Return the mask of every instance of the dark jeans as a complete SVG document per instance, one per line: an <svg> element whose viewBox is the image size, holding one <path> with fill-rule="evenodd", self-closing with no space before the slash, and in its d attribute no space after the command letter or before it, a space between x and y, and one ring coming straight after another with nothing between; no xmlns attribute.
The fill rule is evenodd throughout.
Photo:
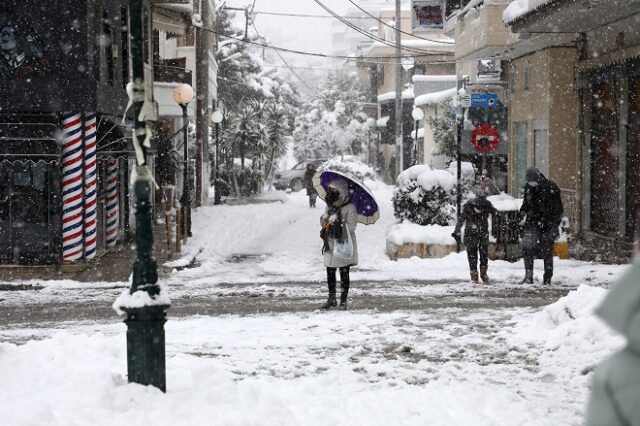
<svg viewBox="0 0 640 426"><path fill-rule="evenodd" d="M309 203L310 207L316 207L316 202L317 196L315 195L309 195Z"/></svg>
<svg viewBox="0 0 640 426"><path fill-rule="evenodd" d="M556 229L544 230L532 227L524 230L522 239L524 263L526 271L532 271L534 267L534 259L539 258L543 259L545 276L549 278L553 275L554 264L553 261L553 254L554 244L558 234Z"/></svg>
<svg viewBox="0 0 640 426"><path fill-rule="evenodd" d="M466 245L467 254L469 265L470 271L477 271L478 265L478 256L480 261L480 267L485 269L488 265L488 242L483 243L472 245Z"/></svg>

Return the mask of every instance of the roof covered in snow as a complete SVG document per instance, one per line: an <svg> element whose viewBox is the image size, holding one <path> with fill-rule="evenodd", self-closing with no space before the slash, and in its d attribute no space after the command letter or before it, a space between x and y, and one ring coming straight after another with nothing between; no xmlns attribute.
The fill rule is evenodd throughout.
<svg viewBox="0 0 640 426"><path fill-rule="evenodd" d="M525 18L530 15L562 0L513 0L505 10L503 14L503 20L506 24L510 25Z"/></svg>
<svg viewBox="0 0 640 426"><path fill-rule="evenodd" d="M451 99L455 97L458 89L454 87L443 91L425 94L420 96L416 97L414 101L414 105L417 106L432 105L443 101L447 99Z"/></svg>
<svg viewBox="0 0 640 426"><path fill-rule="evenodd" d="M380 95L378 97L378 102L382 102L392 100L394 100L396 96L396 92L395 91L391 91ZM409 87L402 92L402 99L412 99L415 97L413 87Z"/></svg>

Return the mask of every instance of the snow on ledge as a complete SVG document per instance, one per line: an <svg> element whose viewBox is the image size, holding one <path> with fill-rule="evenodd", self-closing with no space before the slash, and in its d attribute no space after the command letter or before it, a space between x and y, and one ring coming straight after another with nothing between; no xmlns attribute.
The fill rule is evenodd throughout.
<svg viewBox="0 0 640 426"><path fill-rule="evenodd" d="M508 25L509 25L522 18L547 5L559 1L557 0L515 0L507 7L503 13L503 22Z"/></svg>
<svg viewBox="0 0 640 426"><path fill-rule="evenodd" d="M457 82L457 75L415 75L411 78L414 83L419 82Z"/></svg>
<svg viewBox="0 0 640 426"><path fill-rule="evenodd" d="M501 194L487 197L487 198L491 203L496 210L505 212L508 211L519 211L522 205L524 200L515 198L503 192Z"/></svg>
<svg viewBox="0 0 640 426"><path fill-rule="evenodd" d="M391 91L380 95L378 97L378 102L382 102L386 101L393 100L395 99L396 93L395 91ZM402 92L402 99L411 99L415 97L413 87L409 87Z"/></svg>
<svg viewBox="0 0 640 426"><path fill-rule="evenodd" d="M126 312L122 308L141 308L147 306L171 306L171 301L167 291L165 290L163 286L160 286L161 289L159 294L153 297L152 297L145 291L141 290L137 291L132 294L129 293L129 288L123 291L115 301L112 306L118 315L122 315Z"/></svg>
<svg viewBox="0 0 640 426"><path fill-rule="evenodd" d="M419 96L415 98L414 103L415 106L433 105L448 99L452 99L456 96L457 88L453 88L442 91L425 94Z"/></svg>
<svg viewBox="0 0 640 426"><path fill-rule="evenodd" d="M435 245L455 245L456 242L451 235L455 231L455 226L428 225L424 226L406 222L401 224L397 224L392 227L387 235L387 241L398 246L408 243Z"/></svg>

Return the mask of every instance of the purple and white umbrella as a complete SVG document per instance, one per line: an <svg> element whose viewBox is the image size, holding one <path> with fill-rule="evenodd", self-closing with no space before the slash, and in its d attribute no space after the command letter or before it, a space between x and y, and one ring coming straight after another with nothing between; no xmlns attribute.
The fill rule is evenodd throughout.
<svg viewBox="0 0 640 426"><path fill-rule="evenodd" d="M340 179L348 183L349 199L356 207L358 214L358 222L367 225L375 223L380 218L378 205L371 191L362 183L349 176L337 171L328 170L314 174L313 181L314 188L320 197L324 200L329 186L333 180Z"/></svg>

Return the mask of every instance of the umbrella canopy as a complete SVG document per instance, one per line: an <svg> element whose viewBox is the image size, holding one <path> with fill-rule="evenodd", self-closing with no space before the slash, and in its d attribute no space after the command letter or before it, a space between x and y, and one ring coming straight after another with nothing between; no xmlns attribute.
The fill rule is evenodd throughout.
<svg viewBox="0 0 640 426"><path fill-rule="evenodd" d="M379 218L379 210L378 205L371 191L362 183L349 176L337 171L328 170L316 173L313 178L313 185L319 196L324 200L329 186L333 180L340 179L348 183L348 187L350 200L356 207L358 214L358 222L362 223L366 225L375 223Z"/></svg>

